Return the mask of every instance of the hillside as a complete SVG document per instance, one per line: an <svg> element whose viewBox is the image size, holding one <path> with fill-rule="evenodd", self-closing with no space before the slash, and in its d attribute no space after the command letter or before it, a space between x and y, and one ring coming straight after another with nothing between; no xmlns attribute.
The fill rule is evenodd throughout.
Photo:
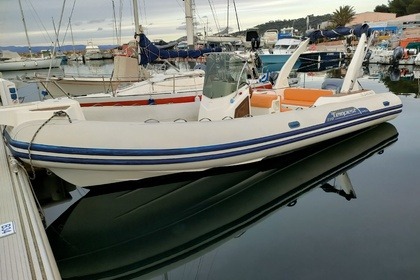
<svg viewBox="0 0 420 280"><path fill-rule="evenodd" d="M266 30L271 29L276 29L280 31L282 28L293 27L298 30L298 34L303 35L307 29L307 18L299 18L297 19L287 20L283 20L271 21L255 26L258 30L259 34L263 34ZM332 18L332 14L326 14L319 16L310 16L309 21L309 28L315 28L322 23L328 21ZM246 32L245 31L233 33L231 34L235 36L242 35Z"/></svg>

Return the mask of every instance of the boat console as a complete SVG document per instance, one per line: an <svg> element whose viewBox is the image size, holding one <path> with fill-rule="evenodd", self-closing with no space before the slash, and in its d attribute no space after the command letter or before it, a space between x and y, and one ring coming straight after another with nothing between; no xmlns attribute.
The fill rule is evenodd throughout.
<svg viewBox="0 0 420 280"><path fill-rule="evenodd" d="M199 120L214 120L229 119L241 117L250 116L250 104L249 100L250 94L248 89L247 76L247 63L240 57L233 53L212 53L207 57L205 78L203 90L203 95L200 107L199 116Z"/></svg>

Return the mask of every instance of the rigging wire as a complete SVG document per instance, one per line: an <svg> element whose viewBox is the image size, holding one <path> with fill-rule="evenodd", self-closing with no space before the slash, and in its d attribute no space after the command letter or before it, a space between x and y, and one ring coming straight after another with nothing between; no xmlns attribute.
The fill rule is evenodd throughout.
<svg viewBox="0 0 420 280"><path fill-rule="evenodd" d="M115 8L115 4L114 0L112 0L113 16L113 24L115 32L115 35L117 39L117 44L121 45L119 43L118 31L116 19Z"/></svg>
<svg viewBox="0 0 420 280"><path fill-rule="evenodd" d="M65 31L64 34L63 39L61 45L62 46L64 45L66 36L70 27L71 23L71 19L75 8L76 0L74 0L73 3L71 11L69 16L69 20Z"/></svg>
<svg viewBox="0 0 420 280"><path fill-rule="evenodd" d="M146 4L145 0L143 0L143 4L141 8L140 6L140 9L143 8L143 17L141 18L145 19L143 21L143 25L142 23L143 27L145 33L146 32L147 34L147 30L148 26L152 25L154 23L149 23L147 16L147 11L146 13L147 7L146 9ZM141 16L141 12L140 10L140 14Z"/></svg>
<svg viewBox="0 0 420 280"><path fill-rule="evenodd" d="M176 0L176 2L182 11L182 12L185 16L186 11L185 10L185 5L182 4L178 1L180 0ZM190 0L192 1L191 4L194 5L194 0ZM184 27L178 27L177 29L180 29ZM183 21L181 25L182 26L183 22L184 23ZM181 0L183 1L185 0ZM184 19L185 21L185 18ZM186 25L186 22L185 23ZM186 27L185 28L186 30Z"/></svg>
<svg viewBox="0 0 420 280"><path fill-rule="evenodd" d="M133 3L134 2L130 1L129 2L130 11L132 11L131 14L130 19L131 17L131 24L134 28L133 30L133 34L136 32L135 29L136 31L134 16L133 10L134 11Z"/></svg>
<svg viewBox="0 0 420 280"><path fill-rule="evenodd" d="M36 10L32 2L33 1L27 0L26 1L32 9L30 11L36 21L39 27L40 24L45 32L45 34L44 35L44 32L42 35L46 41L48 41L52 43L54 41L47 30L45 26L42 22L39 15ZM46 34L48 38L45 37Z"/></svg>
<svg viewBox="0 0 420 280"><path fill-rule="evenodd" d="M236 6L236 2L237 1L233 0L233 3L235 12L236 18L238 29L238 31L241 31L239 21L237 10Z"/></svg>
<svg viewBox="0 0 420 280"><path fill-rule="evenodd" d="M61 27L62 20L65 8L66 2L66 0L63 1L63 3L60 18L57 30L56 31L56 38L54 41L53 49L51 55L50 67L48 69L47 80L50 76L52 65L53 58L55 58L56 50L57 45L59 45L59 35ZM55 28L54 29L55 31Z"/></svg>
<svg viewBox="0 0 420 280"><path fill-rule="evenodd" d="M113 14L113 23L115 32L115 36L118 45L121 45L121 31L122 19L123 1L121 0L119 2L119 8L118 19L115 11L115 4L114 0L112 0Z"/></svg>
<svg viewBox="0 0 420 280"><path fill-rule="evenodd" d="M121 45L122 35L122 23L123 13L123 9L124 5L123 0L120 0L119 18L119 36L118 38L117 36L117 41L119 37L120 45Z"/></svg>
<svg viewBox="0 0 420 280"><path fill-rule="evenodd" d="M143 6L142 4L143 10L143 16L145 25L148 25L148 22L146 10L146 4L145 0L143 0ZM141 15L141 10L140 13Z"/></svg>
<svg viewBox="0 0 420 280"><path fill-rule="evenodd" d="M214 4L212 0L208 0L213 17L213 18L215 22L217 31L220 32L220 27L219 22L218 22L216 13L214 8Z"/></svg>

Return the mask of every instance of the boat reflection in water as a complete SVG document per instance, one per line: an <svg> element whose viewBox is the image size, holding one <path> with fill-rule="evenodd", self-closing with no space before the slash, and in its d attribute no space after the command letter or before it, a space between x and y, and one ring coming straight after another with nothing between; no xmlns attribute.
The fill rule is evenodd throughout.
<svg viewBox="0 0 420 280"><path fill-rule="evenodd" d="M302 61L298 69L297 68L297 72L319 72L334 69L338 69L342 68L346 65L346 61L342 58L320 61L318 62L309 60L305 61Z"/></svg>
<svg viewBox="0 0 420 280"><path fill-rule="evenodd" d="M420 66L416 65L396 65L398 66L389 65L369 64L368 66L364 66L363 70L365 75L366 75L371 79L379 79L385 86L388 90L398 95L410 95L416 98L420 98Z"/></svg>
<svg viewBox="0 0 420 280"><path fill-rule="evenodd" d="M350 180L346 175L346 171L374 154L383 152L384 148L397 141L398 134L396 128L387 122L376 127L285 155L246 166L219 169L189 174L178 174L158 178L115 184L89 190L84 197L75 203L47 228L47 233L63 279L111 279L119 277L142 279L160 275L195 258L203 255L220 244L229 240L280 208L294 205L298 197L315 188L321 187L326 191L340 194L348 200L355 197ZM344 185L339 187L330 185L337 178L343 178Z"/></svg>

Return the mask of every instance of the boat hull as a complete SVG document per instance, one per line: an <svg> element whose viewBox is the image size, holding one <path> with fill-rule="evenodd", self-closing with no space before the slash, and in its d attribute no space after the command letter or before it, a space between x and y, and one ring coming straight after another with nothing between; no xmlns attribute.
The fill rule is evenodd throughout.
<svg viewBox="0 0 420 280"><path fill-rule="evenodd" d="M185 171L198 171L216 167L243 164L288 152L381 123L396 117L402 110L401 100L392 93L374 94L362 92L347 96L342 100L338 97L322 97L317 106L303 110L293 110L288 112L218 121L191 121L180 119L170 122L165 122L150 118L138 121L121 121L85 120L82 113L69 113L72 123L65 117L54 118L46 123L45 118L26 122L13 128L9 127L3 132L13 155L32 165L47 168L69 182L81 186L89 186L143 178ZM167 105L159 106L136 106L158 111L156 115L161 115L163 111L171 111ZM188 104L172 104L181 112ZM77 111L80 107L71 109ZM44 109L41 114L46 114Z"/></svg>
<svg viewBox="0 0 420 280"><path fill-rule="evenodd" d="M122 77L118 78L106 77L50 77L50 78L38 76L37 78L41 86L54 97L71 96L77 97L80 96L95 97L95 93L110 94L114 96L142 96L146 97L155 94L167 94L187 92L197 92L202 90L204 79L204 71L192 71L179 74L169 75L171 74L158 74L149 79L140 79L140 77Z"/></svg>
<svg viewBox="0 0 420 280"><path fill-rule="evenodd" d="M24 59L16 61L4 61L0 63L0 71L14 71L25 70L44 69L52 67L53 68L59 67L63 59L59 58L50 59L48 58L35 58L33 59Z"/></svg>
<svg viewBox="0 0 420 280"><path fill-rule="evenodd" d="M335 67L341 61L345 60L345 55L343 52L335 51L310 51L303 53L299 56L299 60L297 60L292 69L296 69L304 71L321 71L330 68ZM278 71L280 71L283 66L289 58L290 58L291 54L259 54L258 56L261 61L261 71L264 73Z"/></svg>
<svg viewBox="0 0 420 280"><path fill-rule="evenodd" d="M61 78L53 77L46 78L41 80L38 76L40 87L41 86L54 97L57 97L66 95L73 96L86 95L90 93L110 93L114 92L123 81L113 80L108 77L100 77L87 79L66 77Z"/></svg>
<svg viewBox="0 0 420 280"><path fill-rule="evenodd" d="M261 61L261 72L264 73L272 72L276 72L280 71L280 70L292 54L259 54L258 56ZM300 61L297 61L294 66L293 68L295 69L299 68L300 64Z"/></svg>

